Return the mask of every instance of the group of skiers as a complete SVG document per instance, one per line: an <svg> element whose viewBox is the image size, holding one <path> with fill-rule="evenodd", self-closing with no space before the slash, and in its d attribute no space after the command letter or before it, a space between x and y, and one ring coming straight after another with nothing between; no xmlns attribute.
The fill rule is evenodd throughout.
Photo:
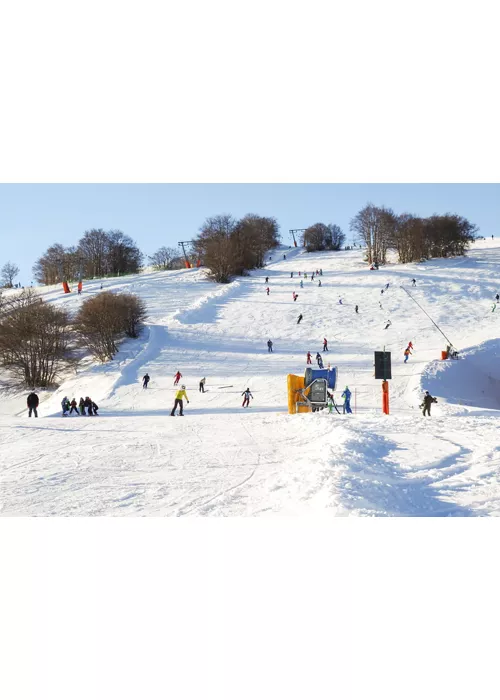
<svg viewBox="0 0 500 700"><path fill-rule="evenodd" d="M77 415L97 416L98 406L88 395L84 400L82 396L78 404L77 404L75 397L70 401L66 395L61 401L62 415L65 416L71 415L73 412Z"/></svg>

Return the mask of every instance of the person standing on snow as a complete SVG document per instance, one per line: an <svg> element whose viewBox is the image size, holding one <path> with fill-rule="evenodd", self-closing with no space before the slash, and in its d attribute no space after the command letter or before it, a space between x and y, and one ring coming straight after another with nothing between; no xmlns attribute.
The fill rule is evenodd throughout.
<svg viewBox="0 0 500 700"><path fill-rule="evenodd" d="M174 376L174 386L178 385L179 382L182 375L179 370Z"/></svg>
<svg viewBox="0 0 500 700"><path fill-rule="evenodd" d="M37 394L33 391L28 395L27 400L27 406L29 410L29 417L31 417L33 411L35 417L38 418L37 410L39 403L39 398Z"/></svg>
<svg viewBox="0 0 500 700"><path fill-rule="evenodd" d="M244 401L243 399L242 407L248 407L249 405L250 398L254 399L253 398L253 396L250 391L248 387L242 394L243 397L244 395Z"/></svg>
<svg viewBox="0 0 500 700"><path fill-rule="evenodd" d="M148 388L148 384L150 380L150 377L148 373L146 373L143 378L143 389L147 389Z"/></svg>
<svg viewBox="0 0 500 700"><path fill-rule="evenodd" d="M269 279L267 276L265 279L265 284L268 284Z"/></svg>
<svg viewBox="0 0 500 700"><path fill-rule="evenodd" d="M433 403L437 403L437 399L434 397L432 397L428 391L426 391L423 400L423 402L420 406L420 408L423 408L423 416L425 416L427 411L427 414L430 418L431 412L431 404Z"/></svg>
<svg viewBox="0 0 500 700"><path fill-rule="evenodd" d="M179 415L183 417L183 398L185 397L188 404L190 404L186 393L186 389L185 385L182 385L180 391L179 389L176 393L174 405L170 415L175 417L175 412L178 406L179 408Z"/></svg>
<svg viewBox="0 0 500 700"><path fill-rule="evenodd" d="M73 411L78 415L79 415L77 405L76 399L74 398L73 398L70 404L70 409L69 414L70 416L73 412Z"/></svg>
<svg viewBox="0 0 500 700"><path fill-rule="evenodd" d="M307 279L307 274L308 273L304 272L304 278Z"/></svg>
<svg viewBox="0 0 500 700"><path fill-rule="evenodd" d="M404 352L404 358L405 356L404 363L407 363L407 361L410 355L412 354L409 347L407 347Z"/></svg>
<svg viewBox="0 0 500 700"><path fill-rule="evenodd" d="M93 409L92 405L93 403L89 396L85 397L84 406L87 410L87 415L92 417L93 413Z"/></svg>
<svg viewBox="0 0 500 700"><path fill-rule="evenodd" d="M283 257L284 260L286 260L286 254L284 254Z"/></svg>
<svg viewBox="0 0 500 700"><path fill-rule="evenodd" d="M323 274L323 272L321 268L319 271L320 276L324 275Z"/></svg>
<svg viewBox="0 0 500 700"><path fill-rule="evenodd" d="M416 279L413 278L412 281L412 286L415 287L416 285Z"/></svg>
<svg viewBox="0 0 500 700"><path fill-rule="evenodd" d="M322 369L323 369L323 361L321 356L319 352L318 352L316 356L316 360L319 368Z"/></svg>
<svg viewBox="0 0 500 700"><path fill-rule="evenodd" d="M495 297L496 302L499 302L500 300L500 295L497 293Z"/></svg>
<svg viewBox="0 0 500 700"><path fill-rule="evenodd" d="M309 352L307 352L307 360L306 364L312 364L312 360L311 353Z"/></svg>
<svg viewBox="0 0 500 700"><path fill-rule="evenodd" d="M389 286L389 283L387 283L385 287L385 290L388 290Z"/></svg>
<svg viewBox="0 0 500 700"><path fill-rule="evenodd" d="M204 388L206 380L205 376L204 378L201 379L199 383L199 390L201 393L205 393L205 389Z"/></svg>
<svg viewBox="0 0 500 700"><path fill-rule="evenodd" d="M358 314L358 305L355 305L355 313Z"/></svg>
<svg viewBox="0 0 500 700"><path fill-rule="evenodd" d="M270 339L267 341L268 351L270 353L274 352L273 351L273 344L271 340Z"/></svg>
<svg viewBox="0 0 500 700"><path fill-rule="evenodd" d="M79 281L77 287L78 295L81 295L83 286L82 281Z"/></svg>
<svg viewBox="0 0 500 700"><path fill-rule="evenodd" d="M79 401L79 407L80 413L81 415L85 415L85 402L82 396Z"/></svg>
<svg viewBox="0 0 500 700"><path fill-rule="evenodd" d="M270 288L268 286L266 289L267 294L268 296L270 292Z"/></svg>
<svg viewBox="0 0 500 700"><path fill-rule="evenodd" d="M344 400L343 409L343 413L352 413L351 407L350 406L351 392L348 387L349 386L346 386L344 391L341 396Z"/></svg>
<svg viewBox="0 0 500 700"><path fill-rule="evenodd" d="M300 283L300 287L303 288L303 280L301 280Z"/></svg>
<svg viewBox="0 0 500 700"><path fill-rule="evenodd" d="M318 282L318 287L321 287L322 285L321 278Z"/></svg>
<svg viewBox="0 0 500 700"><path fill-rule="evenodd" d="M342 299L340 296L339 299L338 303L341 305L343 304Z"/></svg>
<svg viewBox="0 0 500 700"><path fill-rule="evenodd" d="M293 278L293 271L291 271L290 277Z"/></svg>
<svg viewBox="0 0 500 700"><path fill-rule="evenodd" d="M300 314L297 321L297 324L300 324L301 320L302 320L303 316L304 315Z"/></svg>
<svg viewBox="0 0 500 700"><path fill-rule="evenodd" d="M70 408L70 403L66 395L62 400L61 402L62 414L64 416L68 415L68 412Z"/></svg>
<svg viewBox="0 0 500 700"><path fill-rule="evenodd" d="M327 340L328 339L324 338L323 343L323 352L328 351L328 345Z"/></svg>

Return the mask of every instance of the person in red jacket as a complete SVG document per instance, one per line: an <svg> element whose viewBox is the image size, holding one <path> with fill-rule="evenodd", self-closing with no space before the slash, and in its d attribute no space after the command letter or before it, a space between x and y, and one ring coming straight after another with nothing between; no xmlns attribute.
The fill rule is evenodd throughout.
<svg viewBox="0 0 500 700"><path fill-rule="evenodd" d="M309 351L307 354L307 364L312 364L312 359L311 354Z"/></svg>
<svg viewBox="0 0 500 700"><path fill-rule="evenodd" d="M182 375L179 370L177 372L174 376L174 386L178 384Z"/></svg>
<svg viewBox="0 0 500 700"><path fill-rule="evenodd" d="M323 343L323 352L328 351L328 345L327 340L328 339L324 338Z"/></svg>
<svg viewBox="0 0 500 700"><path fill-rule="evenodd" d="M270 292L270 288L268 286L266 289L267 294L268 296Z"/></svg>

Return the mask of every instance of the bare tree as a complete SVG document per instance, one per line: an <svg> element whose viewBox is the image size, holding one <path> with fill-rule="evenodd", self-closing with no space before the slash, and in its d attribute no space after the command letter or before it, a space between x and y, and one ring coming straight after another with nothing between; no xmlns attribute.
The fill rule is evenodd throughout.
<svg viewBox="0 0 500 700"><path fill-rule="evenodd" d="M238 222L228 214L207 218L200 230L200 234L194 243L195 250L206 266L210 268L213 279L217 282L227 283L235 272L234 257L234 240L233 236Z"/></svg>
<svg viewBox="0 0 500 700"><path fill-rule="evenodd" d="M175 248L163 246L156 251L152 256L148 256L154 268L158 270L166 270L171 268L173 262L178 256L178 252Z"/></svg>
<svg viewBox="0 0 500 700"><path fill-rule="evenodd" d="M44 301L31 290L26 290L14 297L10 297L2 306L0 320L0 365L10 370L14 377L29 387L48 387L54 384L56 378L60 372L75 362L71 349L71 324L68 312Z"/></svg>
<svg viewBox="0 0 500 700"><path fill-rule="evenodd" d="M367 261L370 263L382 264L386 262L386 256L396 225L396 218L392 210L384 207L377 207L369 203L350 221L350 230L356 234L359 242L366 246L367 256Z"/></svg>
<svg viewBox="0 0 500 700"><path fill-rule="evenodd" d="M18 266L10 262L6 262L3 266L1 270L1 280L4 286L12 288L14 280L17 276L19 274L19 270Z"/></svg>

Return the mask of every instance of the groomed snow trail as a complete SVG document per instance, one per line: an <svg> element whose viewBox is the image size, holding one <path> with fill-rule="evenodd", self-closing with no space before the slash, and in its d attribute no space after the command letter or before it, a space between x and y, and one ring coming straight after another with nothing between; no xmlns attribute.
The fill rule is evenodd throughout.
<svg viewBox="0 0 500 700"><path fill-rule="evenodd" d="M125 342L114 361L102 366L89 362L41 402L39 420L26 418L25 396L2 391L0 426L0 515L166 515L182 517L215 515L460 516L500 514L500 451L498 433L500 402L499 335L500 314L491 311L500 259L500 249L494 241L476 242L468 257L368 271L360 250L312 254L294 248L275 251L265 268L222 288L206 280L203 269L144 274L103 282L104 288L131 291L144 297L150 317L141 340ZM356 415L287 415L286 374L304 372L307 351L322 352L323 337L328 338L329 352L321 355L339 369L339 394L347 383L355 394ZM392 352L391 416L381 415L380 382L373 379L373 351L385 347ZM62 396L91 395L100 407L100 417L59 417ZM408 289L464 355L458 363L438 360L447 342L402 288ZM173 374L180 369L190 400L183 417L169 417L173 402ZM55 288L44 291L48 301L76 309L82 298ZM423 418L418 407L424 387L439 397L431 418ZM248 409L241 409L241 392L248 386L255 398ZM84 285L83 298L100 290L100 281ZM415 352L405 365L402 352L411 339ZM150 388L143 390L140 380L147 370L151 377ZM198 381L205 375L207 393L198 392ZM311 280L311 272L321 267L324 275ZM267 338L273 339L274 353L267 353ZM269 276L270 295L266 295L264 277Z"/></svg>

